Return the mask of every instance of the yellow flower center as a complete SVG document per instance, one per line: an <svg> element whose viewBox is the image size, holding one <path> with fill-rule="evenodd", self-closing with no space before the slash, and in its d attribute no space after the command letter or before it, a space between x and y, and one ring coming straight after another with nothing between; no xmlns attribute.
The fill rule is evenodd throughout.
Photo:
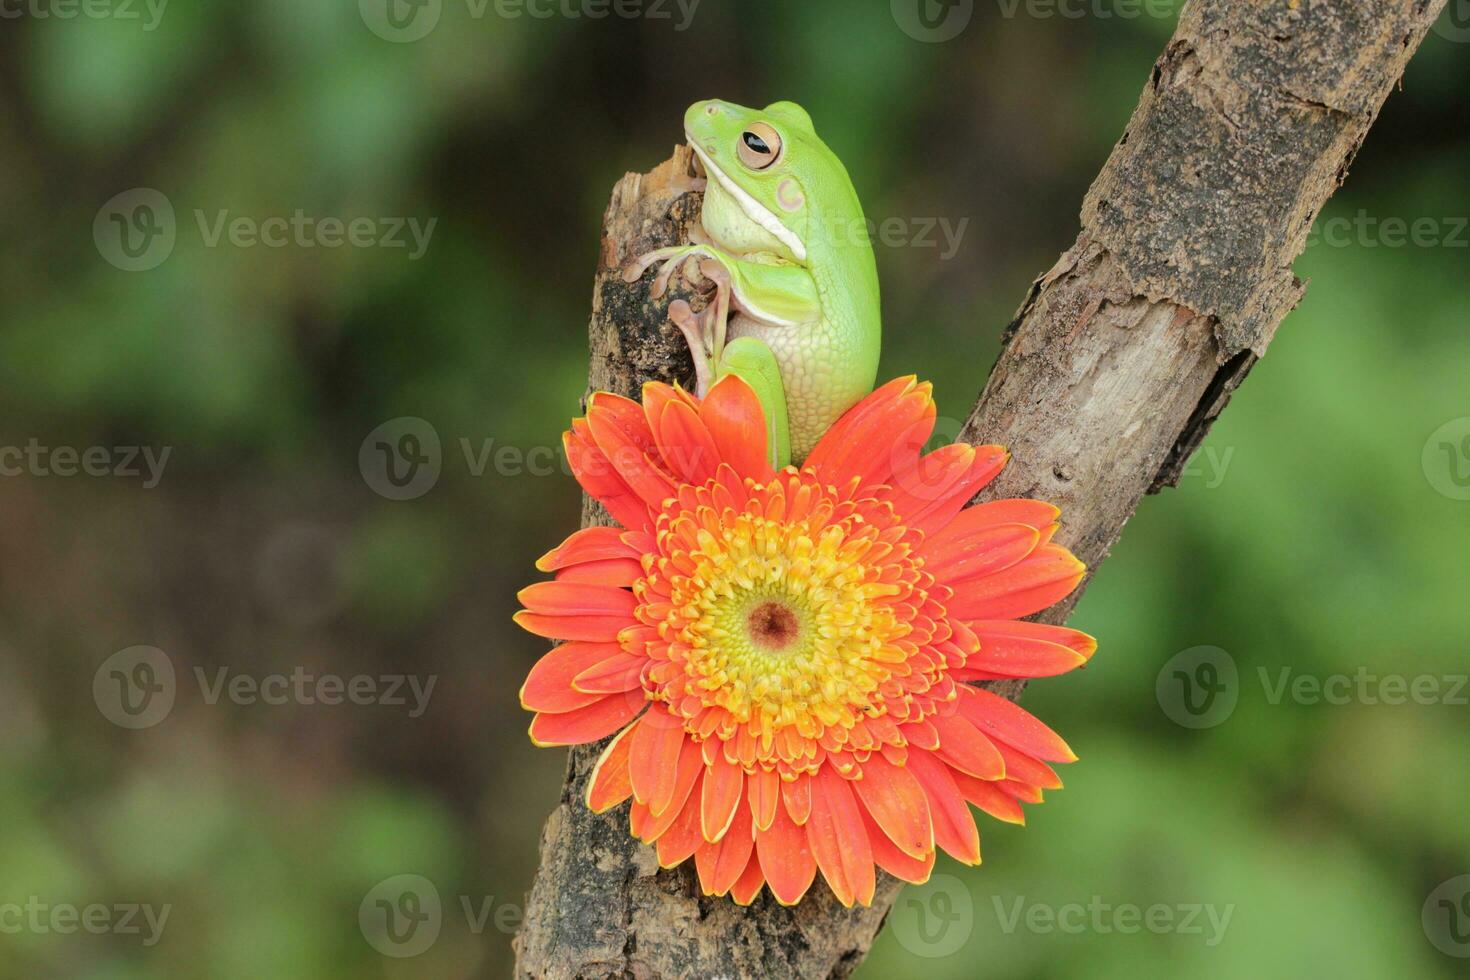
<svg viewBox="0 0 1470 980"><path fill-rule="evenodd" d="M897 588L868 580L861 558L875 534L847 537L838 526L816 532L805 522L786 524L742 513L720 537L703 532L694 575L680 584L690 612L683 637L693 650L690 661L701 687L738 722L757 720L764 731L792 724L807 738L819 733L812 723L838 724L869 704L868 696L886 675L881 659L887 641L907 631L897 626L891 609L868 601L873 597L892 595Z"/></svg>
<svg viewBox="0 0 1470 980"><path fill-rule="evenodd" d="M817 750L866 754L884 744L902 744L894 722L930 712L915 709L914 695L928 691L944 668L917 654L934 630L925 587L933 583L913 552L914 534L898 524L890 507L872 499L853 500L817 483L811 474L787 470L768 485L745 483L743 502L717 485L684 489L679 506L667 510L657 525L658 554L645 558L646 577L634 586L641 621L658 632L648 651L659 663L651 673L651 697L666 702L697 738L720 738L729 757L751 770L757 763L790 774L816 767ZM919 618L927 625L923 636L914 636Z"/></svg>

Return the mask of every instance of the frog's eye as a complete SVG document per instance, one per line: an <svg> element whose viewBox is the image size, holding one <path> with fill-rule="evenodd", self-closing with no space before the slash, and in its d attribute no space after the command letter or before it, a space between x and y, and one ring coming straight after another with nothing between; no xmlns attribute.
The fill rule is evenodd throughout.
<svg viewBox="0 0 1470 980"><path fill-rule="evenodd" d="M741 134L736 150L743 164L754 170L763 170L768 168L780 157L782 146L781 138L772 127L764 123L755 123Z"/></svg>

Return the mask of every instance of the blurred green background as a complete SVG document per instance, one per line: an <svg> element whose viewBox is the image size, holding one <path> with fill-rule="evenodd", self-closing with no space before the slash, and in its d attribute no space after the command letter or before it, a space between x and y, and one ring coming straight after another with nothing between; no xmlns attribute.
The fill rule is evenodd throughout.
<svg viewBox="0 0 1470 980"><path fill-rule="evenodd" d="M1025 288L1075 237L1079 202L1130 114L1173 17L1041 14L1053 8L981 3L952 40L911 37L887 3L645 2L638 17L505 16L519 5L438 0L389 20L382 0L265 0L203 4L29 0L0 5L0 448L104 447L112 475L68 477L65 454L33 455L0 476L0 977L460 977L508 975L511 937L562 777L564 753L530 746L515 691L544 645L509 622L533 559L575 525L579 491L549 454L583 392L588 310L601 213L616 178L664 160L694 99L800 100L850 169L870 217L903 230L878 250L886 330L883 377L912 372L934 379L951 435L972 404ZM984 867L941 862L933 885L904 894L861 977L1455 977L1470 952L1470 903L1447 881L1470 871L1470 711L1452 679L1465 676L1470 499L1468 184L1470 51L1448 20L1424 43L1297 266L1313 284L1176 489L1146 501L1073 619L1103 641L1089 670L1034 686L1026 702L1065 734L1084 759L1023 830L983 821ZM200 688L204 677L407 675L436 682L424 712L396 704L253 703ZM359 911L377 883L403 873L433 881L444 907L439 939L414 959L382 956L359 926ZM406 415L426 420L442 442L438 483L412 500L387 499L361 473L358 449L377 426ZM152 726L129 731L105 713L109 656L140 644L164 650L178 677L173 708ZM1170 658L1203 645L1224 650L1238 678L1206 728L1171 721ZM1280 677L1357 675L1445 678L1429 704L1382 704L1373 681L1333 703L1277 691ZM134 903L170 908L162 934L55 929L48 909ZM299 212L308 219L365 220L362 246L323 247L330 223L278 247L250 240L248 226ZM171 450L158 484L119 472L129 445ZM420 255L392 218L434 223ZM1168 910L1169 927L1135 927L1154 905ZM123 253L116 213L146 247ZM1392 229L1422 219L1417 244ZM222 215L247 231L214 237Z"/></svg>

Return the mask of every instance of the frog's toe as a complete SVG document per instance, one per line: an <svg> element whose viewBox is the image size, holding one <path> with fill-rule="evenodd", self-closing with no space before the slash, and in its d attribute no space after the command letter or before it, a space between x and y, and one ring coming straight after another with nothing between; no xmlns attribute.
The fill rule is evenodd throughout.
<svg viewBox="0 0 1470 980"><path fill-rule="evenodd" d="M650 298L661 299L666 293L673 274L677 270L679 263L671 260L663 265L650 288Z"/></svg>
<svg viewBox="0 0 1470 980"><path fill-rule="evenodd" d="M708 392L713 368L709 343L707 315L694 313L690 305L682 299L669 304L668 317L678 327L689 345L695 369L696 395L702 398Z"/></svg>
<svg viewBox="0 0 1470 980"><path fill-rule="evenodd" d="M717 259L711 258L704 258L697 263L696 267L699 271L702 279L706 279L714 283L716 287L728 290L732 288L732 279L725 265Z"/></svg>
<svg viewBox="0 0 1470 980"><path fill-rule="evenodd" d="M624 281L631 284L641 278L650 267L670 257L680 251L679 247L657 249L639 256L635 258L624 267L622 274Z"/></svg>

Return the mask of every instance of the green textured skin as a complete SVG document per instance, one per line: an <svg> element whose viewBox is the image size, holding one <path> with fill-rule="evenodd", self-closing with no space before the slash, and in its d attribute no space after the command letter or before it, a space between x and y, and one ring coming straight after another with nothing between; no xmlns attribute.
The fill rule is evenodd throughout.
<svg viewBox="0 0 1470 980"><path fill-rule="evenodd" d="M779 366L792 457L800 462L839 416L874 388L881 344L880 296L876 266L862 208L846 169L816 133L807 112L792 102L778 102L759 111L719 101L698 102L685 113L686 134L710 174L701 222L714 247L690 248L718 260L730 274L733 297L728 338L751 338L769 348ZM775 164L756 171L742 161L737 150L743 133L758 122L773 127L783 144ZM750 216L749 207L719 178L723 175L805 248L805 255ZM717 351L713 374L743 373L748 350L739 363L727 364ZM760 394L771 383L767 375L747 378ZM778 408L762 395L769 412Z"/></svg>

